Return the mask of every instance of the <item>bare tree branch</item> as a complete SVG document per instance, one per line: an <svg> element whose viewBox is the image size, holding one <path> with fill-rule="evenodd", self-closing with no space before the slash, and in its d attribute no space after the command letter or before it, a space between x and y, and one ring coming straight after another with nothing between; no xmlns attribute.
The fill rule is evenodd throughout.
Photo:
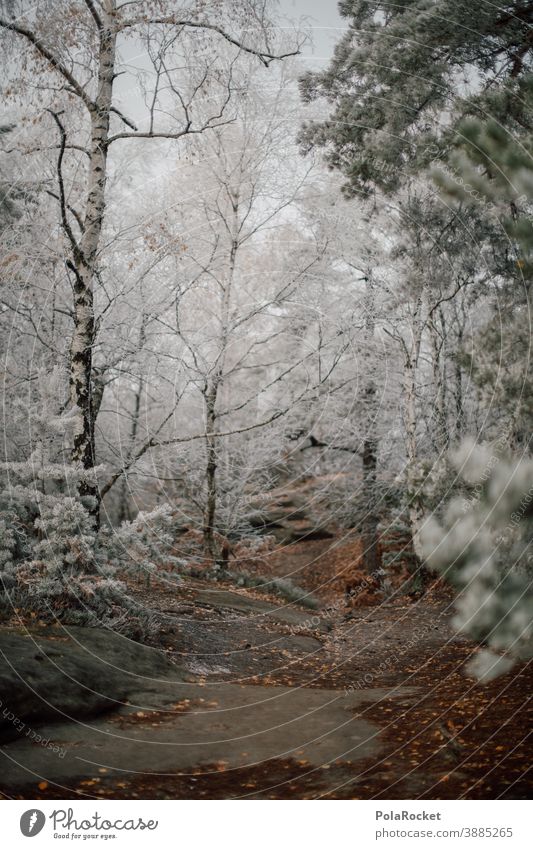
<svg viewBox="0 0 533 849"><path fill-rule="evenodd" d="M46 110L51 114L60 132L60 146L57 164L57 171L59 191L59 197L62 225L71 245L73 253L75 259L78 259L80 255L80 247L75 237L69 222L67 212L67 206L64 185L62 170L62 164L65 151L66 139L66 132L63 125L60 120L59 115L52 110ZM76 218L83 234L83 225L80 224L80 220L77 216Z"/></svg>
<svg viewBox="0 0 533 849"><path fill-rule="evenodd" d="M83 102L89 111L94 111L95 107L95 103L88 95L83 87L63 63L46 47L35 33L23 26L19 25L14 22L10 22L0 17L0 27L4 29L12 31L25 38L36 50L69 84L73 90Z"/></svg>
<svg viewBox="0 0 533 849"><path fill-rule="evenodd" d="M283 60L292 56L299 55L300 49L277 55L265 50L254 48L245 44L225 31L222 27L212 24L207 21L196 21L180 19L174 15L171 15L159 18L151 18L148 23L155 24L206 30L216 33L229 43L243 51L258 58L266 68L273 61ZM140 19L131 19L118 22L118 27L119 31L129 28L133 28L139 25L147 23L147 21Z"/></svg>
<svg viewBox="0 0 533 849"><path fill-rule="evenodd" d="M97 28L101 31L103 30L103 24L99 14L92 0L84 0L85 4L89 10L92 17L96 24Z"/></svg>

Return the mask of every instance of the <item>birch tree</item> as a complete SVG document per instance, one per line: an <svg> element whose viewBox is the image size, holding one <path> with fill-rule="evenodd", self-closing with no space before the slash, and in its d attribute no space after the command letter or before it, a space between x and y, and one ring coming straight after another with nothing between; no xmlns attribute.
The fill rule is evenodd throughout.
<svg viewBox="0 0 533 849"><path fill-rule="evenodd" d="M204 481L195 499L203 501L202 529L207 556L217 560L216 530L225 530L218 517L221 506L221 493L229 488L220 482L224 467L227 475L240 450L230 436L268 425L284 416L310 390L289 389L300 367L311 359L311 351L296 353L290 350L292 316L305 272L317 259L312 252L291 267L281 249L286 230L296 232L290 222L298 196L306 182L308 166L301 162L287 132L292 99L290 76L281 75L266 93L258 91L257 74L252 65L240 80L242 93L235 101L238 124L219 128L187 146L188 165L179 165L167 195L170 203L181 180L191 193L178 207L178 218L165 217L166 239L184 247L178 257L173 288L173 310L159 319L166 333L173 327L192 385L201 398L204 438Z"/></svg>
<svg viewBox="0 0 533 849"><path fill-rule="evenodd" d="M38 79L33 98L38 108L36 119L45 147L56 149L56 193L65 246L65 263L71 278L73 293L73 327L69 358L71 403L78 409L79 418L73 441L72 461L90 472L96 465L93 350L96 328L95 299L102 259L102 237L106 208L106 184L109 178L111 149L129 139L179 139L208 130L224 122L232 93L232 78L221 78L211 53L221 41L233 47L236 63L242 53L255 56L264 66L284 54L270 46L272 34L261 3L257 9L252 2L208 14L202 3L177 9L174 3L118 3L114 0L50 3L36 11L25 5L17 16L2 15L0 21L5 40L13 49L7 60L18 82L11 81L11 92L31 91L33 80ZM126 54L128 41L146 50L152 62L154 76L147 92L147 110L136 120L126 114L117 91L117 81L127 70ZM195 97L209 85L213 106L209 115L198 123L194 116ZM88 479L80 488L80 495L89 497L90 509L96 520L100 501L97 481ZM75 170L80 187L73 201L67 175ZM182 76L175 70L194 53L195 61Z"/></svg>

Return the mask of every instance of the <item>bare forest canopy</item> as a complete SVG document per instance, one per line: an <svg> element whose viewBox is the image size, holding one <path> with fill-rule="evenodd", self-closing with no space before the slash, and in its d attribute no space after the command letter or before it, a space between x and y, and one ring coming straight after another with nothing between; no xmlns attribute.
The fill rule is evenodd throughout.
<svg viewBox="0 0 533 849"><path fill-rule="evenodd" d="M533 181L532 5L521 0L497 5L479 0L408 0L398 4L344 0L339 5L342 26L331 59L313 61L308 20L296 25L270 0L137 0L3 0L0 15L3 74L0 128L0 294L2 405L0 508L0 567L3 616L18 610L48 620L151 631L153 621L127 591L127 581L159 574L176 580L196 569L238 578L238 551L353 532L361 542L360 564L385 599L397 590L397 552L382 544L385 537L402 539L402 580L409 591L423 590L438 572L460 590L455 625L489 647L478 663L479 676L506 669L531 653L532 418L533 387L530 369Z"/></svg>

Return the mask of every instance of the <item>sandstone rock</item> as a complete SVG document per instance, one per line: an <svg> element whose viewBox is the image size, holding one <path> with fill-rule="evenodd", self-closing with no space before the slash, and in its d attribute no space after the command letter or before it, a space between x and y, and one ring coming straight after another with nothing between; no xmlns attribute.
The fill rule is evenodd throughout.
<svg viewBox="0 0 533 849"><path fill-rule="evenodd" d="M23 733L20 725L31 726L44 722L84 717L114 709L134 690L145 689L158 679L172 677L177 681L184 680L182 673L158 650L133 642L121 635L104 629L91 629L79 627L60 627L28 631L23 635L9 631L0 632L0 739L12 739Z"/></svg>

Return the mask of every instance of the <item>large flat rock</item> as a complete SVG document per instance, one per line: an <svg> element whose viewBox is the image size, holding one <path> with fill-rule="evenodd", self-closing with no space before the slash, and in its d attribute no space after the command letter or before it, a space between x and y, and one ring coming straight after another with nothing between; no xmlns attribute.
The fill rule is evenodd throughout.
<svg viewBox="0 0 533 849"><path fill-rule="evenodd" d="M51 721L84 717L117 708L129 693L162 680L183 680L183 675L158 650L135 643L123 636L103 629L89 629L78 627L58 627L24 632L0 631L0 740L18 737L28 727Z"/></svg>
<svg viewBox="0 0 533 849"><path fill-rule="evenodd" d="M41 728L41 733L49 745L35 745L25 738L3 746L0 751L3 762L1 785L14 793L20 788L44 780L66 789L75 786L79 780L100 780L103 773L110 779L149 773L164 774L188 773L198 766L221 765L226 769L257 764L272 759L295 758L316 766L342 761L355 762L376 754L380 749L378 730L367 720L354 716L359 707L389 695L383 690L366 690L347 694L337 690L251 686L224 683L218 684L178 683L174 681L166 686L151 686L150 690L136 693L118 715L108 715L84 722L73 722ZM396 690L396 696L406 695L407 691Z"/></svg>
<svg viewBox="0 0 533 849"><path fill-rule="evenodd" d="M197 592L195 596L196 603L207 605L214 608L228 610L248 616L253 616L259 622L273 622L291 626L295 632L310 631L318 631L324 633L330 629L314 610L300 611L282 601L277 605L257 598L223 589L210 589Z"/></svg>

